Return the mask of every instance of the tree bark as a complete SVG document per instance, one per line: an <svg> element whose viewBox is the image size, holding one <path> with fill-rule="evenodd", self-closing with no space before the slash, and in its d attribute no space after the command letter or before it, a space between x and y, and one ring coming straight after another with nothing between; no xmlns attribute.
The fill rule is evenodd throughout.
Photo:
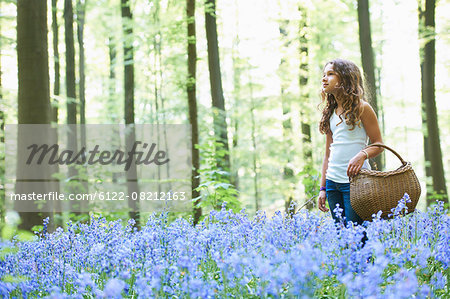
<svg viewBox="0 0 450 299"><path fill-rule="evenodd" d="M160 30L159 15L160 5L159 0L154 2L154 6L153 21L154 25L158 28L157 33L154 34L153 39L154 55L153 68L155 81L154 82L155 113L156 123L159 128L160 122L160 114L164 115L164 111L160 109L160 100L161 102L161 107L163 102L161 94L162 92L162 87L161 54L161 45L160 41L162 37ZM158 150L161 143L161 137L160 130L158 130L157 135L157 142ZM157 172L157 179L161 181L161 169L162 168L158 167ZM161 191L161 186L162 185L158 184L158 193L162 192Z"/></svg>
<svg viewBox="0 0 450 299"><path fill-rule="evenodd" d="M79 112L80 114L80 134L81 148L86 148L86 128L85 95L85 60L84 37L85 11L86 3L87 0L77 0L76 11L77 9L77 36L79 48L79 81L79 86L80 108ZM89 193L89 186L88 182L85 177L87 174L87 168L85 165L83 168L84 176L82 176L81 180L83 188L83 192L87 194ZM86 207L85 201L80 203ZM87 220L90 221L90 217L89 216ZM85 157L87 154L85 152Z"/></svg>
<svg viewBox="0 0 450 299"><path fill-rule="evenodd" d="M240 64L239 51L239 47L240 41L238 33L236 31L236 35L233 41L232 50L232 58L233 80L233 101L232 106L237 107L241 98L241 77L242 67ZM235 109L233 114L231 116L231 125L233 128L234 133L232 137L232 150L237 149L239 141L239 124L238 109ZM230 156L230 164L233 165L230 176L231 177L230 181L232 185L234 185L236 190L239 190L238 160L236 156L236 164ZM236 23L235 28L239 28L239 17L236 17ZM238 11L236 9L236 15L238 15ZM236 0L235 1L235 6L237 6Z"/></svg>
<svg viewBox="0 0 450 299"><path fill-rule="evenodd" d="M255 119L255 107L253 95L253 86L251 74L251 68L248 69L249 77L250 104L252 106L250 107L251 129L251 138L253 150L252 157L253 175L254 173L253 179L254 191L255 207L255 211L258 212L261 208L261 201L260 196L258 175L259 171L257 155L257 151L256 132L257 129Z"/></svg>
<svg viewBox="0 0 450 299"><path fill-rule="evenodd" d="M65 38L66 52L66 76L67 118L67 123L71 128L67 133L67 148L75 152L78 152L78 146L77 142L78 138L77 117L77 107L78 105L76 95L75 63L75 48L74 44L73 15L73 9L72 0L65 0L64 3ZM78 181L78 171L73 165L68 167L69 184L68 193L78 193L80 192L79 188L75 187L77 185L70 185ZM80 211L82 208L79 202L70 201L70 203L72 212L76 215L81 215Z"/></svg>
<svg viewBox="0 0 450 299"><path fill-rule="evenodd" d="M205 5L205 23L207 40L208 54L208 62L210 78L210 84L212 101L214 124L214 130L217 142L222 143L224 149L227 153L224 158L218 161L218 166L226 171L230 171L230 164L226 117L225 103L222 86L219 53L217 32L215 8L215 0L206 0Z"/></svg>
<svg viewBox="0 0 450 299"><path fill-rule="evenodd" d="M125 92L124 113L125 123L127 127L131 129L129 134L126 135L126 143L127 151L130 151L136 139L134 127L135 120L134 103L134 60L133 37L133 31L132 22L133 18L129 0L121 0L121 7L122 25L124 37L123 40L124 62L124 88ZM131 198L133 192L139 193L139 187L137 177L136 163L131 163L131 167L127 173L127 189L129 198ZM136 221L136 226L140 228L140 220L139 207L135 201L129 200L128 202L129 210L129 217Z"/></svg>
<svg viewBox="0 0 450 299"><path fill-rule="evenodd" d="M52 25L53 47L54 69L54 78L53 93L54 97L51 99L52 105L51 107L52 111L52 122L58 125L59 109L59 104L58 97L60 94L60 58L58 45L59 41L57 11L57 0L52 0ZM62 217L55 217L56 222L54 226L63 226ZM61 201L55 201L55 210L62 211ZM58 143L58 134L55 130L52 137L55 143ZM59 182L55 182L55 191L58 192L60 191L60 186ZM54 165L56 174L59 173L59 164ZM62 215L59 211L57 214Z"/></svg>
<svg viewBox="0 0 450 299"><path fill-rule="evenodd" d="M419 12L420 22L419 27L421 38L427 38L425 45L421 52L422 101L425 112L422 116L423 121L426 125L426 129L424 133L424 151L426 156L426 170L431 174L433 187L433 192L439 195L444 202L448 204L448 198L440 144L440 139L435 98L435 6L435 0L425 0L425 10L422 12L422 5L419 6ZM427 206L434 202L435 198L427 196ZM424 28L431 34L424 36ZM428 158L429 158L430 164L427 170Z"/></svg>
<svg viewBox="0 0 450 299"><path fill-rule="evenodd" d="M366 94L368 95L373 108L377 116L379 116L378 105L376 90L375 68L374 63L374 56L372 44L371 31L369 7L369 3L368 0L358 0L358 15L359 33L360 47L363 70L366 80L367 84L366 89ZM374 160L379 170L382 170L384 166L383 163L382 155L378 155Z"/></svg>
<svg viewBox="0 0 450 299"><path fill-rule="evenodd" d="M17 0L17 47L18 69L18 124L50 124L51 118L51 113L49 93L48 43L47 42L47 2L42 0L40 1L35 1ZM44 217L51 216L51 213L45 213L29 212L25 213L21 212L20 215L22 222L19 226L20 229L29 230L35 225L40 225ZM31 190L25 185L29 182L23 179L23 174L18 167L16 182L16 193L27 193L31 192L42 193L49 192L50 190L48 182L42 182L37 189ZM26 132L22 131L19 126L18 143L18 147L21 148L26 144ZM22 157L19 150L18 162L27 157Z"/></svg>
<svg viewBox="0 0 450 299"><path fill-rule="evenodd" d="M53 46L54 68L54 85L53 92L54 96L60 96L60 60L58 44L59 42L58 32L57 11L57 0L52 0L52 26ZM58 101L55 97L53 100L54 104L52 106L52 121L58 124Z"/></svg>
<svg viewBox="0 0 450 299"><path fill-rule="evenodd" d="M80 124L82 125L86 125L85 108L85 61L84 38L85 10L86 3L85 0L77 0L77 36L79 48L79 86L80 108ZM86 131L84 126L82 126L80 131L81 137L81 147L86 147Z"/></svg>
<svg viewBox="0 0 450 299"><path fill-rule="evenodd" d="M197 189L200 183L199 173L200 163L199 151L196 147L199 143L198 114L197 110L196 89L196 66L197 58L196 41L195 18L195 0L186 0L187 28L187 35L188 67L188 77L186 86L187 90L189 113L189 119L191 126L192 143L191 146L192 162L193 164L191 177L192 191L192 199L195 199L194 204L194 224L198 223L202 214L202 210L200 206L201 198L200 193Z"/></svg>
<svg viewBox="0 0 450 299"><path fill-rule="evenodd" d="M0 229L1 231L5 222L5 208L6 210L5 203L5 167L4 169L5 162L5 158L2 154L0 157L0 166L1 164L0 172L1 170L0 177ZM2 148L5 146L5 142L4 138L5 134L5 117L4 110L0 108L0 145ZM2 43L0 38L0 98L3 98L2 89L2 76L1 59L1 55ZM1 37L1 20L0 18L0 35ZM0 11L1 9L1 1L0 3Z"/></svg>
<svg viewBox="0 0 450 299"><path fill-rule="evenodd" d="M73 11L72 0L65 0L64 12L65 26L65 33L66 55L66 84L67 106L67 124L77 124L77 109L76 92L75 69L75 53L74 42L73 19ZM75 134L76 137L76 131Z"/></svg>
<svg viewBox="0 0 450 299"><path fill-rule="evenodd" d="M116 99L115 101L116 93L116 74L115 70L116 58L117 54L116 51L116 47L114 43L114 38L111 34L108 38L109 65L109 70L108 93L108 112L111 117L112 123L117 124L119 120L116 114Z"/></svg>
<svg viewBox="0 0 450 299"><path fill-rule="evenodd" d="M312 173L314 169L313 163L312 146L311 129L310 120L308 116L310 111L307 110L309 100L308 83L308 78L309 66L308 62L309 58L308 31L307 11L305 7L299 6L300 19L299 30L299 41L300 45L299 50L300 57L299 72L300 101L305 104L300 112L301 126L303 151L303 155L305 166L304 170L305 176L303 180L305 189L306 199L308 200L315 195L319 186L315 186L316 181ZM310 210L315 206L313 201L305 206ZM311 186L311 182L315 183Z"/></svg>
<svg viewBox="0 0 450 299"><path fill-rule="evenodd" d="M280 61L278 73L279 71L281 82L281 104L283 119L282 123L283 131L283 138L284 150L286 158L283 168L283 180L286 187L283 190L285 209L286 215L293 215L295 209L294 202L294 172L290 164L291 164L293 154L292 150L293 146L292 137L291 98L285 93L286 85L286 78L282 75L288 72L289 65L286 61L286 57L282 57ZM288 48L292 42L289 38L288 34L289 20L280 20L279 25L280 40L281 39L283 48Z"/></svg>

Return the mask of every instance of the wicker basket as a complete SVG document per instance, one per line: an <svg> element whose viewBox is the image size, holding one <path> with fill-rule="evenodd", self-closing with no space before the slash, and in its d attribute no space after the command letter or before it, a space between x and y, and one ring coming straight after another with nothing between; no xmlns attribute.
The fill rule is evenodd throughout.
<svg viewBox="0 0 450 299"><path fill-rule="evenodd" d="M386 148L394 154L400 159L402 166L395 170L391 171L380 171L361 169L358 175L350 179L350 194L351 206L360 217L364 220L372 220L372 215L382 210L381 218L388 218L388 215L392 213L391 209L396 207L400 199L407 193L412 201L407 204L408 212L414 211L420 196L421 190L419 182L413 170L410 162L405 162L399 154L387 146L382 144L372 144L365 148L376 146Z"/></svg>

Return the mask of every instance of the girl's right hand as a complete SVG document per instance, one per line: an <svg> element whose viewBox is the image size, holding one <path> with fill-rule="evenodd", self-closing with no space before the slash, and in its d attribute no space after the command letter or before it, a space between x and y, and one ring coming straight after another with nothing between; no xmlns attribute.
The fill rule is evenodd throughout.
<svg viewBox="0 0 450 299"><path fill-rule="evenodd" d="M324 212L328 212L329 210L326 206L326 191L320 191L318 198L318 206L320 210Z"/></svg>

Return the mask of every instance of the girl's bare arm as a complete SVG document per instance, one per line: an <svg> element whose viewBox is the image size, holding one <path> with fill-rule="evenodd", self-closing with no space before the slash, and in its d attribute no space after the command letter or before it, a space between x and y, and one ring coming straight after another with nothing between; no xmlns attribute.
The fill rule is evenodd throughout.
<svg viewBox="0 0 450 299"><path fill-rule="evenodd" d="M383 143L382 139L381 134L376 115L373 109L368 102L364 102L363 112L361 116L361 121L369 138L372 143ZM347 171L347 176L352 177L359 173L364 161L367 157L365 153L361 151L350 160ZM383 148L377 147L372 147L365 150L368 154L368 158L372 158L378 156L383 150Z"/></svg>
<svg viewBox="0 0 450 299"><path fill-rule="evenodd" d="M320 185L321 187L325 187L326 181L326 172L328 168L328 162L330 154L330 146L333 141L331 132L326 133L326 145L324 158L322 168L321 184ZM318 206L320 210L324 212L328 212L329 208L326 208L326 192L324 191L320 191L318 199Z"/></svg>

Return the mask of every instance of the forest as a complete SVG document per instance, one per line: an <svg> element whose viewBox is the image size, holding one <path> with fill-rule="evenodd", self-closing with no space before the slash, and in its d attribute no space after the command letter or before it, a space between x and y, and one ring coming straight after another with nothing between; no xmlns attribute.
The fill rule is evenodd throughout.
<svg viewBox="0 0 450 299"><path fill-rule="evenodd" d="M0 0L0 294L9 297L147 297L220 298L224 296L264 297L351 298L394 296L407 288L404 297L432 298L450 295L448 187L450 176L450 122L449 86L450 75L449 0L320 0L204 0L97 0ZM364 76L365 96L375 112L384 142L412 165L422 191L414 213L408 213L409 196L405 193L387 221L375 213L368 225L335 225L329 213L320 212L317 204L327 137L318 131L324 105L320 94L325 65L337 57L355 62ZM388 150L370 161L371 166L381 171L395 170L402 163ZM41 159L50 163L29 168L29 163ZM44 194L52 200L36 200L36 194Z"/></svg>

